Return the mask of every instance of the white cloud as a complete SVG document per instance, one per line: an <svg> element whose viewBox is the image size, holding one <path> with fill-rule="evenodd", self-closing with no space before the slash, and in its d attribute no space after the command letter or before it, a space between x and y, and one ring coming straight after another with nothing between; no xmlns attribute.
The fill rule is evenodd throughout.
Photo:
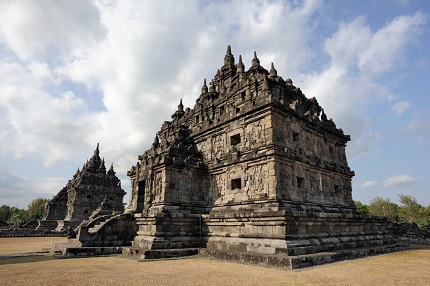
<svg viewBox="0 0 430 286"><path fill-rule="evenodd" d="M395 114L399 116L403 114L410 106L410 103L407 101L401 101L396 103L395 103L391 109Z"/></svg>
<svg viewBox="0 0 430 286"><path fill-rule="evenodd" d="M45 157L45 164L51 165L59 160L71 158L73 153L67 146L78 144L85 136L85 126L81 126L80 115L85 115L86 103L69 91L56 95L49 94L38 77L34 75L31 69L16 63L5 62L0 60L0 123L4 129L0 133L0 155L5 156L11 152L16 158L31 154Z"/></svg>
<svg viewBox="0 0 430 286"><path fill-rule="evenodd" d="M411 16L401 16L397 17L380 29L374 32L366 23L365 17L361 16L350 22L341 24L338 31L330 38L325 43L325 50L330 56L332 61L332 65L342 67L357 68L364 73L378 74L392 68L394 64L398 63L398 58L407 43L412 40L420 33L420 29L426 21L426 17L421 13L417 13Z"/></svg>
<svg viewBox="0 0 430 286"><path fill-rule="evenodd" d="M330 63L326 68L319 72L303 75L304 85L302 89L305 93L316 97L325 110L328 117L333 117L334 121L351 136L353 140L349 145L348 150L349 155L354 156L368 152L378 137L373 136L375 132L369 132L371 122L366 109L370 101L392 101L395 97L385 86L378 83L375 76L391 69L398 61L399 56L412 39L416 37L425 21L425 16L419 12L413 15L397 17L378 30L374 31L367 25L365 17L361 16L348 23L342 23L337 31L325 41L324 48L326 52L330 57ZM409 107L404 100L392 110L400 114Z"/></svg>
<svg viewBox="0 0 430 286"><path fill-rule="evenodd" d="M370 181L368 181L361 185L363 186L360 186L364 189L374 188L375 187L379 186L379 182L374 180Z"/></svg>
<svg viewBox="0 0 430 286"><path fill-rule="evenodd" d="M396 63L399 55L403 51L405 44L414 39L420 31L421 27L426 21L425 16L421 13L417 13L411 16L400 16L396 18L374 34L369 40L367 47L360 53L358 65L361 70L377 74L388 70Z"/></svg>
<svg viewBox="0 0 430 286"><path fill-rule="evenodd" d="M430 124L424 120L420 120L416 118L415 118L411 120L405 128L400 131L400 135L401 134L422 133L427 131L430 130Z"/></svg>
<svg viewBox="0 0 430 286"><path fill-rule="evenodd" d="M42 177L37 180L31 180L25 177L15 174L4 168L0 167L0 199L1 205L5 204L11 206L16 206L20 208L26 208L29 203L34 199L39 197L51 199L56 194L60 191L60 189L66 185L68 179L60 177Z"/></svg>
<svg viewBox="0 0 430 286"><path fill-rule="evenodd" d="M0 37L15 54L21 59L26 61L36 57L48 56L54 52L65 54L73 50L78 45L87 45L88 48L99 39L104 36L104 29L99 23L99 19L97 9L92 2L83 0L69 1L42 0L38 1L19 1L2 1L0 4ZM50 59L54 61L57 59Z"/></svg>
<svg viewBox="0 0 430 286"><path fill-rule="evenodd" d="M389 178L384 181L383 186L386 187L402 186L406 186L411 185L418 181L417 179L409 175L402 175L398 176L394 176Z"/></svg>

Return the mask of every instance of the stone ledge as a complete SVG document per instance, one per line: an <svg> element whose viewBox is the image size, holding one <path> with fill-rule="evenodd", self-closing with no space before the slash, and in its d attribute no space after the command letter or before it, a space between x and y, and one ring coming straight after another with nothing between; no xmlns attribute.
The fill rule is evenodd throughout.
<svg viewBox="0 0 430 286"><path fill-rule="evenodd" d="M296 269L320 265L345 260L392 252L406 250L410 247L401 243L396 243L394 244L341 250L330 252L323 252L304 255L290 256L283 256L244 252L227 252L215 250L200 249L199 256L205 258L229 261L260 266L281 268L286 269Z"/></svg>
<svg viewBox="0 0 430 286"><path fill-rule="evenodd" d="M81 247L68 243L56 243L51 250L51 254L69 258L76 257L100 256L108 256L120 254L122 253L122 247Z"/></svg>

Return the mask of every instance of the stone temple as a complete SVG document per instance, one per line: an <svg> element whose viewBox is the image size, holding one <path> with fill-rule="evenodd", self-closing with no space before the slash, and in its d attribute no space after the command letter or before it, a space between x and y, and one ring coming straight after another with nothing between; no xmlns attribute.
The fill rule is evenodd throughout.
<svg viewBox="0 0 430 286"><path fill-rule="evenodd" d="M78 169L76 173L63 189L46 204L44 218L39 222L39 226L35 229L51 230L55 230L59 231L68 227L76 228L81 222L95 216L108 215L115 213L122 213L124 210L123 199L125 192L121 188L121 183L119 179L115 174L112 163L110 170L106 171L105 162L99 155L99 146L98 143L92 157L83 165L82 170Z"/></svg>
<svg viewBox="0 0 430 286"><path fill-rule="evenodd" d="M132 187L129 205L123 213L107 218L98 218L80 227L77 238L70 240L70 244L56 247L66 255L108 254L121 252L124 256L147 259L189 255L194 254L261 265L295 268L321 264L349 258L398 250L405 248L386 234L386 222L384 218L358 215L353 202L351 180L355 173L348 166L345 150L349 137L329 119L315 98L307 98L293 82L278 75L273 63L269 71L262 67L255 52L250 68L246 69L240 55L237 64L229 46L222 66L207 86L206 79L193 109L184 108L181 101L171 121L165 121L156 135L151 147L138 156L138 161L128 172Z"/></svg>

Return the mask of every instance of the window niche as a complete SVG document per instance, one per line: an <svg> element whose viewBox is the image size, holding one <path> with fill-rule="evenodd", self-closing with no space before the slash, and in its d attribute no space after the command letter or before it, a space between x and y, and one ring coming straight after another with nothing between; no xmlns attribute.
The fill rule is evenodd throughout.
<svg viewBox="0 0 430 286"><path fill-rule="evenodd" d="M301 177L296 177L296 183L298 184L296 184L298 188L304 188L305 186L305 179Z"/></svg>
<svg viewBox="0 0 430 286"><path fill-rule="evenodd" d="M299 140L299 133L295 132L292 132L292 138L293 142L298 142Z"/></svg>
<svg viewBox="0 0 430 286"><path fill-rule="evenodd" d="M240 142L241 144L241 140L240 133L239 133L237 134L236 134L230 137L230 143L232 147L233 147L239 144Z"/></svg>
<svg viewBox="0 0 430 286"><path fill-rule="evenodd" d="M240 189L241 189L241 179L239 178L235 179L232 179L231 182L231 190Z"/></svg>

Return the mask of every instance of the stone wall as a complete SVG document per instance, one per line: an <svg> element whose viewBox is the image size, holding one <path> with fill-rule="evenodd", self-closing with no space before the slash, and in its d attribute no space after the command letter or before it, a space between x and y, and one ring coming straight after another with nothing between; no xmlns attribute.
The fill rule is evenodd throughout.
<svg viewBox="0 0 430 286"><path fill-rule="evenodd" d="M47 231L49 232L44 231L40 231L32 229L2 229L4 230L0 230L0 237L4 238L9 237L43 237L47 236L52 237L50 236L59 237L63 237L67 236L67 232L55 232Z"/></svg>
<svg viewBox="0 0 430 286"><path fill-rule="evenodd" d="M425 226L419 227L416 223L394 222L390 222L387 228L388 233L394 237L398 238L399 240L404 241L410 244L430 244L430 224Z"/></svg>
<svg viewBox="0 0 430 286"><path fill-rule="evenodd" d="M67 213L67 207L68 197L67 188L65 187L61 189L59 193L52 198L45 206L44 220L60 220L65 218Z"/></svg>

